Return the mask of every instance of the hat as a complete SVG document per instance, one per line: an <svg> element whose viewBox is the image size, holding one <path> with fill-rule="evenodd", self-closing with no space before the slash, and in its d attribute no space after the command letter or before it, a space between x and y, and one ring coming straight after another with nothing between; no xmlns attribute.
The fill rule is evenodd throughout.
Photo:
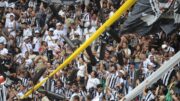
<svg viewBox="0 0 180 101"><path fill-rule="evenodd" d="M61 9L58 13L58 15L65 17L63 16L65 16L65 12L62 10Z"/></svg>
<svg viewBox="0 0 180 101"><path fill-rule="evenodd" d="M26 21L22 21L21 24L27 24L27 22Z"/></svg>
<svg viewBox="0 0 180 101"><path fill-rule="evenodd" d="M35 30L35 33L40 33L40 31L39 30Z"/></svg>
<svg viewBox="0 0 180 101"><path fill-rule="evenodd" d="M123 74L124 76L125 74L126 73L122 70L118 71Z"/></svg>
<svg viewBox="0 0 180 101"><path fill-rule="evenodd" d="M59 23L56 24L56 26L62 25L63 24L59 22Z"/></svg>
<svg viewBox="0 0 180 101"><path fill-rule="evenodd" d="M14 17L16 16L12 13L9 15Z"/></svg>
<svg viewBox="0 0 180 101"><path fill-rule="evenodd" d="M53 32L54 30L54 28L49 28L49 31Z"/></svg>
<svg viewBox="0 0 180 101"><path fill-rule="evenodd" d="M27 36L23 38L23 40L27 40L29 37L28 38Z"/></svg>
<svg viewBox="0 0 180 101"><path fill-rule="evenodd" d="M167 47L167 46L168 45L164 44L161 46L163 50L164 49Z"/></svg>

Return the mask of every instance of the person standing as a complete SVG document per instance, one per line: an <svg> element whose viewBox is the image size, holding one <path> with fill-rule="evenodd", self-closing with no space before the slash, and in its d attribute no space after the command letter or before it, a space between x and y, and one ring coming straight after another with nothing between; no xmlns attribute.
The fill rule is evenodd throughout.
<svg viewBox="0 0 180 101"><path fill-rule="evenodd" d="M24 37L24 42L20 44L21 51L24 55L26 51L27 52L28 51L29 53L31 49L32 51L32 45L31 45L29 37Z"/></svg>
<svg viewBox="0 0 180 101"><path fill-rule="evenodd" d="M39 30L36 30L35 32L35 36L33 38L33 48L34 46L33 52L37 55L39 53L40 45L41 47L42 37L41 39Z"/></svg>
<svg viewBox="0 0 180 101"><path fill-rule="evenodd" d="M16 25L15 16L12 12L10 15L10 21L7 23L6 30L9 35L13 35L15 38L16 34Z"/></svg>

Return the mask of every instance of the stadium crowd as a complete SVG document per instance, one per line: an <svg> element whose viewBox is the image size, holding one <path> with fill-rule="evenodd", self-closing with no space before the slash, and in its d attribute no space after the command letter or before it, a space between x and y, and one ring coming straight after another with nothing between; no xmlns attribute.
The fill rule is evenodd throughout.
<svg viewBox="0 0 180 101"><path fill-rule="evenodd" d="M22 96L30 89L39 82L43 80L47 76L61 64L72 53L100 27L108 18L112 16L115 12L125 0L88 0L84 3L81 1L68 5L57 4L43 0L0 0L0 76L3 76L6 81L0 85L0 101L19 101ZM140 35L137 33L122 34L118 39L120 41L116 41L117 37L113 37L116 33L120 33L121 28L131 10L129 10L114 24L109 28L94 42L75 59L64 68L58 72L52 77L47 80L42 86L25 100L30 101L119 101L124 98L124 96L130 92L145 79L160 67L163 63L167 61L180 50L180 31L179 29L168 35L161 30L156 33L150 33L146 35ZM178 64L170 70L159 80L154 84L144 89L143 93L134 99L134 101L180 101L180 64Z"/></svg>

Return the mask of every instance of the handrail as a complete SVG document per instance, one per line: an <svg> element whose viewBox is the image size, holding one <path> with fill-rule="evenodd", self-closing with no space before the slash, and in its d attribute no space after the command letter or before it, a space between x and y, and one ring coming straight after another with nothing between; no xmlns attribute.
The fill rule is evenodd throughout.
<svg viewBox="0 0 180 101"><path fill-rule="evenodd" d="M180 51L177 53L166 62L157 70L153 73L140 84L129 93L125 96L125 100L123 101L130 101L143 92L143 90L145 87L149 87L150 86L156 82L169 70L175 66L180 62Z"/></svg>

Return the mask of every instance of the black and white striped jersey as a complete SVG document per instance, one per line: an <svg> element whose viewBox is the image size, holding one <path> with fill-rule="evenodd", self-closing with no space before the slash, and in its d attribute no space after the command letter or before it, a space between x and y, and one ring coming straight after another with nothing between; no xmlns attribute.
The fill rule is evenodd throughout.
<svg viewBox="0 0 180 101"><path fill-rule="evenodd" d="M112 89L116 88L115 87L115 85L118 79L118 76L114 73L115 74L111 74L109 78L109 82L108 87Z"/></svg>
<svg viewBox="0 0 180 101"><path fill-rule="evenodd" d="M65 89L65 95L66 99L70 99L73 93L74 92L70 89Z"/></svg>
<svg viewBox="0 0 180 101"><path fill-rule="evenodd" d="M46 83L45 84L44 89L45 87L45 90L53 92L55 91L55 80L53 79L48 79Z"/></svg>
<svg viewBox="0 0 180 101"><path fill-rule="evenodd" d="M164 85L167 86L168 86L169 83L170 85L170 81L173 75L175 75L175 71L174 68L172 68L166 73L165 73L162 79Z"/></svg>
<svg viewBox="0 0 180 101"><path fill-rule="evenodd" d="M30 79L28 78L21 78L21 83L22 85L27 87L29 83Z"/></svg>
<svg viewBox="0 0 180 101"><path fill-rule="evenodd" d="M4 85L0 85L0 101L6 101L6 96L7 92L6 91L6 87Z"/></svg>
<svg viewBox="0 0 180 101"><path fill-rule="evenodd" d="M54 93L61 95L65 95L65 91L64 87L55 87L55 92Z"/></svg>
<svg viewBox="0 0 180 101"><path fill-rule="evenodd" d="M146 96L145 95L144 101L150 101L154 99L155 99L155 98L154 94L150 91L149 90Z"/></svg>

